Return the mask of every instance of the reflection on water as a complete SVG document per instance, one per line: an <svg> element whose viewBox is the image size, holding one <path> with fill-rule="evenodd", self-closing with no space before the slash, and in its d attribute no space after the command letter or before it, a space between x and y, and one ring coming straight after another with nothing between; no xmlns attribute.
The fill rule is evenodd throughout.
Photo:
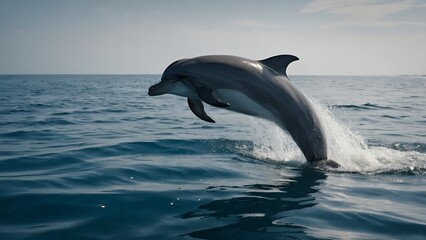
<svg viewBox="0 0 426 240"><path fill-rule="evenodd" d="M292 215L297 214L297 210L313 207L317 204L314 193L320 191L319 185L323 184L327 174L309 167L305 167L300 170L298 176L284 179L278 184L274 185L258 184L243 187L247 189L247 195L232 198L215 200L200 206L196 209L180 216L184 219L193 218L214 218L215 221L232 219L232 223L221 226L192 232L185 234L195 238L208 239L282 239L306 237L305 228L296 224L290 222L286 222L285 218Z"/></svg>

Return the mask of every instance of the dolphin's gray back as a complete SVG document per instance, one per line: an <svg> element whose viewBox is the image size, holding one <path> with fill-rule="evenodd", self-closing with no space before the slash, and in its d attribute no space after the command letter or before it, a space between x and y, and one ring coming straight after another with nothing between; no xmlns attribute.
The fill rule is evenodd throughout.
<svg viewBox="0 0 426 240"><path fill-rule="evenodd" d="M234 69L239 78L227 80L232 82L229 87L246 95L271 113L274 119L266 119L273 121L283 129L289 133L309 161L314 161L327 159L327 149L325 133L320 120L307 96L295 87L288 79L281 71L277 71L269 66L265 66L262 62L241 58L229 56L208 56L206 60L225 64L229 68L225 68L227 72L222 74L228 76L233 73ZM257 117L266 117L261 115Z"/></svg>

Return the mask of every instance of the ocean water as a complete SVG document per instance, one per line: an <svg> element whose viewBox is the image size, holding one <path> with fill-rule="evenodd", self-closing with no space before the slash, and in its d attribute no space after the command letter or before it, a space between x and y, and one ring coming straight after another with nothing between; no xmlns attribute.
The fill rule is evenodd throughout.
<svg viewBox="0 0 426 240"><path fill-rule="evenodd" d="M160 80L160 75L1 75L0 80L0 239L362 239L426 239L426 78L422 76L290 76L295 85L310 97L325 126L331 158L342 165L337 169L315 169L308 165L300 151L286 134L269 122L208 106L205 111L218 123L212 124L201 121L190 111L184 98L168 95L153 97L147 96L147 87Z"/></svg>

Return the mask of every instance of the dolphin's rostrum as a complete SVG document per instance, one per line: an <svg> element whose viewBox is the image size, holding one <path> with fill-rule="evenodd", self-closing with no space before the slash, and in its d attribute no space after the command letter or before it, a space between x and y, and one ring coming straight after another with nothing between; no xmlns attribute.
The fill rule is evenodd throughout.
<svg viewBox="0 0 426 240"><path fill-rule="evenodd" d="M280 55L257 61L234 56L220 55L211 55L179 60L167 67L163 74L160 82L149 88L149 95L154 96L168 93L180 96L187 97L189 107L194 114L201 119L208 122L215 122L212 118L208 116L204 110L203 102L218 107L241 113L266 119L275 123L290 134L309 162L317 162L328 159L325 134L321 123L309 99L288 80L286 72L287 66L292 62L298 60L297 56L287 55Z"/></svg>

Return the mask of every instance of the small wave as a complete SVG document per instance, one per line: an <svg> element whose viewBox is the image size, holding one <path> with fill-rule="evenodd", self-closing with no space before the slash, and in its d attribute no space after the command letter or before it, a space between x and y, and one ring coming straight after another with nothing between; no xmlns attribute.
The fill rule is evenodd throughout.
<svg viewBox="0 0 426 240"><path fill-rule="evenodd" d="M120 123L120 121L118 120L95 120L91 122L93 123L108 124Z"/></svg>
<svg viewBox="0 0 426 240"><path fill-rule="evenodd" d="M108 109L103 109L99 111L102 113L124 113L128 111L124 109L116 109L106 108Z"/></svg>
<svg viewBox="0 0 426 240"><path fill-rule="evenodd" d="M64 116L72 114L69 112L54 112L56 113L51 113L51 115L56 116Z"/></svg>
<svg viewBox="0 0 426 240"><path fill-rule="evenodd" d="M34 122L34 124L45 125L72 125L76 123L70 121L58 118L50 118L43 121Z"/></svg>
<svg viewBox="0 0 426 240"><path fill-rule="evenodd" d="M30 105L29 103L29 108L37 108L35 109L40 108L47 108L56 107L53 105L49 104L35 103L31 103Z"/></svg>
<svg viewBox="0 0 426 240"><path fill-rule="evenodd" d="M15 175L17 172L21 175L44 175L48 172L57 171L62 168L67 168L71 166L78 166L79 169L84 169L83 164L85 164L81 156L73 155L65 152L63 153L48 153L32 155L18 157L14 157L6 159L0 161L0 171L4 175Z"/></svg>
<svg viewBox="0 0 426 240"><path fill-rule="evenodd" d="M393 116L389 115L382 115L381 117L385 118L396 119L400 119L400 117Z"/></svg>
<svg viewBox="0 0 426 240"><path fill-rule="evenodd" d="M5 114L5 115L9 114L24 113L28 113L35 112L31 109L10 109L8 110L4 110L0 111L0 114Z"/></svg>
<svg viewBox="0 0 426 240"><path fill-rule="evenodd" d="M389 146L389 148L391 148L395 150L407 152L412 151L414 151L422 153L426 153L426 144L420 143L395 143Z"/></svg>
<svg viewBox="0 0 426 240"><path fill-rule="evenodd" d="M16 131L0 134L1 137L8 138L23 138L30 139L51 138L56 137L56 135L53 131L47 130L36 131L34 130L30 131L18 130L20 131Z"/></svg>
<svg viewBox="0 0 426 240"><path fill-rule="evenodd" d="M364 103L366 104L356 105L351 105L353 104L347 105L332 105L331 108L345 108L359 110L367 110L384 109L394 109L391 107L385 106L381 106L376 104L368 103Z"/></svg>
<svg viewBox="0 0 426 240"><path fill-rule="evenodd" d="M127 110L123 109L113 109L109 108L95 109L87 109L83 108L83 109L74 110L70 111L63 111L52 113L51 114L51 115L56 116L78 115L96 114L115 113L124 113L128 112Z"/></svg>
<svg viewBox="0 0 426 240"><path fill-rule="evenodd" d="M381 174L386 175L390 174L395 175L426 175L426 165L422 166L414 166L404 167L400 169L396 169L386 170L387 169L379 170L372 173L376 174Z"/></svg>
<svg viewBox="0 0 426 240"><path fill-rule="evenodd" d="M130 116L132 117L127 116L123 118L120 120L132 122L139 121L144 121L157 120L157 118L156 117L148 116Z"/></svg>
<svg viewBox="0 0 426 240"><path fill-rule="evenodd" d="M72 125L76 124L75 122L58 118L51 118L37 121L33 121L25 119L25 120L20 119L16 119L16 121L0 122L0 126L4 126L13 125L15 124L20 126L31 127L35 127L44 126L48 127L53 126L68 125ZM36 133L41 131L36 130L28 131L24 131L18 130L20 131L8 132L10 133L5 133L6 135L4 136L11 136L15 133L19 134L20 133L27 132Z"/></svg>
<svg viewBox="0 0 426 240"><path fill-rule="evenodd" d="M111 145L105 145L90 147L75 149L64 152L61 154L69 154L75 156L84 156L86 159L102 157L108 157L139 154L148 155L189 155L221 154L237 153L238 149L242 149L250 146L250 142L246 141L223 139L194 139L190 140L176 139L163 139L163 140L140 142L123 142Z"/></svg>

